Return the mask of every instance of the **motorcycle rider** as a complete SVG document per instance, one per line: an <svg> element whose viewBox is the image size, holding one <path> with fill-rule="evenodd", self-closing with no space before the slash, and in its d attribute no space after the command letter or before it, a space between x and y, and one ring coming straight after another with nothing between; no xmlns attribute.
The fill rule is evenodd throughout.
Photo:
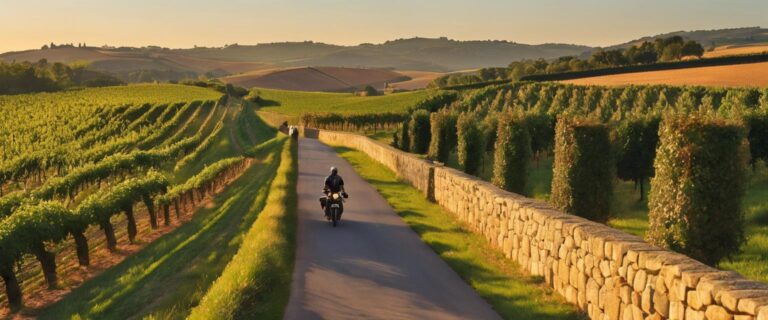
<svg viewBox="0 0 768 320"><path fill-rule="evenodd" d="M330 196L333 193L341 193L342 197L347 198L348 196L344 188L344 182L342 177L338 173L338 169L335 167L330 167L330 175L326 177L324 184L323 192L326 196ZM326 218L330 219L329 212L329 206L323 205ZM343 213L343 202L340 202L340 213Z"/></svg>

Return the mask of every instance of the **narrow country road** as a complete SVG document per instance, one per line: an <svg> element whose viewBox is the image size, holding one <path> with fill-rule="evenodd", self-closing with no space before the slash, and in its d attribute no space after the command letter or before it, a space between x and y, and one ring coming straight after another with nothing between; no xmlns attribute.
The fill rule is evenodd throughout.
<svg viewBox="0 0 768 320"><path fill-rule="evenodd" d="M284 319L500 319L494 310L407 226L375 189L354 172L350 164L337 156L333 149L314 139L301 139L299 147L298 213L299 217L297 254L290 299ZM323 216L318 200L321 195L322 184L330 166L338 167L350 196L345 205L345 211L340 226L332 228Z"/></svg>

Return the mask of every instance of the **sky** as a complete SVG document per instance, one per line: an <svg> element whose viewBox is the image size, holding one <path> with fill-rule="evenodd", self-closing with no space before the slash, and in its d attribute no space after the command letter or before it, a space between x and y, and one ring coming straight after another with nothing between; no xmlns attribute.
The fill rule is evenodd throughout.
<svg viewBox="0 0 768 320"><path fill-rule="evenodd" d="M506 0L354 0L130 0L0 0L0 52L38 48L47 43L86 43L90 46L136 46L155 45L174 48L187 48L195 46L221 46L234 43L245 44L309 40L334 44L351 45L362 43L379 43L397 38L445 36L456 40L508 40L523 43L571 43L595 46L609 46L646 36L675 31L757 26L768 27L768 0L546 0L528 1Z"/></svg>

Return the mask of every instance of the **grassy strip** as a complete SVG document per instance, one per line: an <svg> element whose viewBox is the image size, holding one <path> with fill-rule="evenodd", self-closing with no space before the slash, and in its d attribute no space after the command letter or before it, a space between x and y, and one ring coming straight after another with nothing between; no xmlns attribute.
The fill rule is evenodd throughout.
<svg viewBox="0 0 768 320"><path fill-rule="evenodd" d="M365 97L357 96L347 93L308 92L270 89L258 89L260 93L260 110L274 112L286 115L299 115L306 112L333 112L346 114L351 113L368 113L404 111L428 95L429 91L421 90L377 96Z"/></svg>
<svg viewBox="0 0 768 320"><path fill-rule="evenodd" d="M193 309L188 319L242 319L247 318L270 319L280 319L288 301L295 250L296 216L297 146L291 139L284 147L276 177L272 182L266 206L246 235L238 252L228 264L221 275L207 292L198 306Z"/></svg>
<svg viewBox="0 0 768 320"><path fill-rule="evenodd" d="M398 180L392 171L361 152L338 146L335 151L352 164L356 171L383 195L398 214L419 234L423 241L431 247L505 319L577 319L583 317L575 308L567 303L550 289L542 285L543 279L526 275L515 263L506 258L497 250L490 247L482 236L469 232L447 212L424 198L419 191L407 184Z"/></svg>

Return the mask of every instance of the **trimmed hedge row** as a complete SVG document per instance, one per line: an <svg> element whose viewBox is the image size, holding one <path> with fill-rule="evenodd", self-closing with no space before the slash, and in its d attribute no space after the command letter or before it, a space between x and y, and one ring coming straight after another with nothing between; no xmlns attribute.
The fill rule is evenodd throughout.
<svg viewBox="0 0 768 320"><path fill-rule="evenodd" d="M457 115L451 112L442 110L443 111L434 112L430 114L430 122L431 138L428 153L428 157L444 163L448 161L450 153L457 144L457 133L456 129Z"/></svg>
<svg viewBox="0 0 768 320"><path fill-rule="evenodd" d="M656 175L651 181L651 192L649 198L650 228L646 236L647 240L659 246L677 251L710 265L715 265L721 260L739 251L740 245L745 241L744 228L744 213L740 204L746 188L747 149L744 126L737 122L696 116L670 116L663 121L660 130L660 141L654 166Z"/></svg>
<svg viewBox="0 0 768 320"><path fill-rule="evenodd" d="M531 149L531 138L526 118L520 113L507 112L502 114L498 122L495 144L494 163L492 183L497 186L503 189L520 194L524 194L528 173L528 166L532 154Z"/></svg>
<svg viewBox="0 0 768 320"><path fill-rule="evenodd" d="M550 201L556 208L594 221L605 222L610 218L610 209L613 191L614 165L611 149L610 129L607 125L593 121L573 119L561 117L556 125L553 175Z"/></svg>
<svg viewBox="0 0 768 320"><path fill-rule="evenodd" d="M458 162L460 169L469 174L476 175L479 170L485 150L485 143L481 126L476 119L475 115L468 113L463 113L458 117L456 126L457 138L457 150Z"/></svg>

